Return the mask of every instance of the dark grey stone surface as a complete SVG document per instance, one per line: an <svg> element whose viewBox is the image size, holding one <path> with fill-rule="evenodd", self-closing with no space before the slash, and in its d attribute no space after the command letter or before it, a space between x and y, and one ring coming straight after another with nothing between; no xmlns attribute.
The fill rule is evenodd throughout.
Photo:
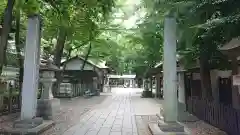
<svg viewBox="0 0 240 135"><path fill-rule="evenodd" d="M184 130L184 126L183 126L176 122L165 122L161 120L159 120L158 123L158 127L159 127L161 131L166 132L186 132Z"/></svg>
<svg viewBox="0 0 240 135"><path fill-rule="evenodd" d="M16 128L8 129L4 131L4 134L19 135L38 135L50 128L54 125L54 122L52 121L43 121L43 123L35 127L31 128L18 127ZM25 120L24 122L26 122ZM28 120L27 122L29 122ZM22 124L24 124L23 122Z"/></svg>
<svg viewBox="0 0 240 135"><path fill-rule="evenodd" d="M43 119L39 117L32 119L20 120L20 119L15 121L13 125L14 128L19 128L30 129L38 126L42 124L43 123Z"/></svg>
<svg viewBox="0 0 240 135"><path fill-rule="evenodd" d="M39 99L37 105L38 103L37 108L37 116L39 117L43 117L44 120L51 120L53 119L53 115L57 114L60 110L60 100L58 99L52 98L54 99Z"/></svg>
<svg viewBox="0 0 240 135"><path fill-rule="evenodd" d="M190 135L188 133L184 132L164 132L161 130L160 129L158 125L159 124L151 123L148 125L148 127L152 135Z"/></svg>
<svg viewBox="0 0 240 135"><path fill-rule="evenodd" d="M186 108L186 104L180 103L178 103L178 121L181 122L193 122L198 121L198 118L195 116L187 112Z"/></svg>

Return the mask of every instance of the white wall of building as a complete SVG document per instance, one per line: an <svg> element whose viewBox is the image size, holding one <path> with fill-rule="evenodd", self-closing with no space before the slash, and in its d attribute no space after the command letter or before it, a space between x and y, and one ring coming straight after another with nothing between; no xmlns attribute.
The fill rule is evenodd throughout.
<svg viewBox="0 0 240 135"><path fill-rule="evenodd" d="M218 82L219 84L218 79L219 77L224 78L230 78L232 73L231 74L231 70L224 70L226 71L220 70L211 70L211 83L214 100L215 98L217 102L219 99L219 93ZM239 67L239 71L240 73L240 69Z"/></svg>
<svg viewBox="0 0 240 135"><path fill-rule="evenodd" d="M224 70L226 71L220 70L215 69L210 71L211 79L211 83L213 96L216 101L220 100L219 99L219 92L218 83L219 83L218 81L219 77L223 78L227 78L231 77L231 70ZM193 80L198 80L202 79L200 77L200 73L193 73L192 76ZM240 72L240 67L239 70Z"/></svg>

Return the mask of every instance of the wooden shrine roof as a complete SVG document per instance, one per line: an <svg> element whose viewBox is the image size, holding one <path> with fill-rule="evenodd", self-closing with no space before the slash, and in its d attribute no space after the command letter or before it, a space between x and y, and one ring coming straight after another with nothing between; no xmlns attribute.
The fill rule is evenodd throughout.
<svg viewBox="0 0 240 135"><path fill-rule="evenodd" d="M107 62L100 60L93 60L90 58L85 62L90 65L91 65L100 69L109 69L109 67L104 64ZM61 65L64 65L64 63L67 63L73 60L77 59L83 61L84 61L84 58L79 56L76 56L72 58L66 61L66 60L61 63Z"/></svg>
<svg viewBox="0 0 240 135"><path fill-rule="evenodd" d="M239 52L240 50L240 37L235 37L237 38L234 38L229 42L224 45L220 48L218 49L224 54L230 56L232 56L236 57L240 56Z"/></svg>

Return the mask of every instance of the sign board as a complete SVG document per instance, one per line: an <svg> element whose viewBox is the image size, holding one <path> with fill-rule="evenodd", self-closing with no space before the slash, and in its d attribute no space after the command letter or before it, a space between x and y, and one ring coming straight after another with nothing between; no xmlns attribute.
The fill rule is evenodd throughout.
<svg viewBox="0 0 240 135"><path fill-rule="evenodd" d="M238 85L237 86L240 85L240 75L233 75L233 85L236 85L234 86Z"/></svg>

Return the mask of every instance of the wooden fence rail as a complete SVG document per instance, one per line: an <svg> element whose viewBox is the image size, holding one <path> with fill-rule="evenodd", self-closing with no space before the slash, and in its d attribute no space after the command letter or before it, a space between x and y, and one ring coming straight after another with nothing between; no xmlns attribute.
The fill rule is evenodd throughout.
<svg viewBox="0 0 240 135"><path fill-rule="evenodd" d="M2 103L0 107L0 116L3 115L9 114L10 113L14 113L20 111L19 100L19 95L13 95L12 97L6 96L1 96Z"/></svg>
<svg viewBox="0 0 240 135"><path fill-rule="evenodd" d="M209 101L201 99L194 98L190 98L188 101L187 106L188 111L196 116L200 119L220 129L224 131L230 135L240 135L240 110L235 109L230 106L225 105L221 104L213 103Z"/></svg>

